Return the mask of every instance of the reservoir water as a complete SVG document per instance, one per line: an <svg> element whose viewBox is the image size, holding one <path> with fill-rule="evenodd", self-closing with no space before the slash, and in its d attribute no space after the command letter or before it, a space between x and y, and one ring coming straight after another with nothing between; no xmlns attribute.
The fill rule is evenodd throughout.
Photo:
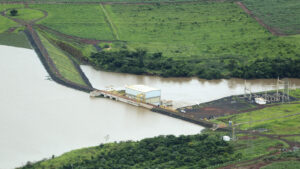
<svg viewBox="0 0 300 169"><path fill-rule="evenodd" d="M95 146L101 143L125 140L138 140L159 135L174 134L174 135L199 133L203 127L119 102L101 98L91 99L88 94L65 87L49 80L47 73L33 50L4 46L0 46L0 70L2 74L0 86L0 169L13 168L24 164L28 161L34 161L60 154L75 149L91 146ZM126 85L135 84L144 84L162 89L162 98L173 100L176 107L204 102L235 94L244 94L244 80L240 79L218 80L204 80L196 78L163 78L151 76L141 76L108 72L98 71L89 66L81 66L87 76L94 87L101 89L112 85L116 88L122 88ZM268 80L264 79L248 80L247 85L254 92L275 88L270 85L277 83L275 79ZM292 86L300 86L300 79L290 79Z"/></svg>
<svg viewBox="0 0 300 169"><path fill-rule="evenodd" d="M0 95L0 169L7 169L16 167L24 164L28 161L34 161L60 154L75 149L91 146L95 146L101 143L125 140L139 140L144 138L170 134L178 135L183 134L193 134L200 133L203 127L146 110L125 104L106 99L90 99L89 94L68 88L48 80L48 75L34 51L27 49L4 46L0 46L0 70L1 74Z"/></svg>

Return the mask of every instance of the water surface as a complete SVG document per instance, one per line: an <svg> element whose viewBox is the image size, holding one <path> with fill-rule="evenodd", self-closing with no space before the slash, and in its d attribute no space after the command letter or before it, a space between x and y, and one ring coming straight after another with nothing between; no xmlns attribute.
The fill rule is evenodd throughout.
<svg viewBox="0 0 300 169"><path fill-rule="evenodd" d="M108 142L126 140L138 140L144 138L160 135L172 134L176 135L185 134L195 134L200 132L204 128L193 124L122 103L113 101L106 99L93 99L89 98L89 94L71 89L48 80L48 75L37 56L33 50L4 46L0 46L0 71L2 74L0 86L0 169L6 169L16 167L24 164L28 161L36 161L54 155L58 155L71 150L91 146L95 146L101 143Z"/></svg>
<svg viewBox="0 0 300 169"><path fill-rule="evenodd" d="M161 89L162 95L162 99L173 100L174 104L174 107L178 107L201 103L218 99L224 97L233 95L244 94L245 84L245 80L241 79L230 79L212 80L208 80L196 78L165 78L154 76L136 75L117 73L110 72L98 71L94 69L90 66L81 66L84 72L87 76L94 87L100 89L104 89L108 86L113 86L117 89L122 89L126 85L138 84L142 84ZM247 80L246 83L247 88L251 89L252 92L256 92L275 89L276 79L257 79L255 80ZM292 87L300 87L300 79L289 79Z"/></svg>

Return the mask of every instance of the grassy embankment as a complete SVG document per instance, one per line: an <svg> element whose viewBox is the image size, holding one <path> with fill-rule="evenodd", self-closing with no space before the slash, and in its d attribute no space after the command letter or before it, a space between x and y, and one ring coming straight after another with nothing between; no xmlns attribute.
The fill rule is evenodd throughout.
<svg viewBox="0 0 300 169"><path fill-rule="evenodd" d="M45 34L39 33L40 38L47 51L48 52L50 57L53 61L60 74L66 79L74 83L86 86L86 85L80 74L76 68L75 67L71 59L71 55L69 58L67 55L68 54L61 50L51 42L47 39L51 35L44 33ZM21 8L25 6L21 5L2 5L1 3L1 10L15 8L19 11L18 12L17 16L10 16L10 17L25 21L32 21L43 17L44 13L38 10L33 9L23 8ZM23 34L11 33L2 33L0 36L4 38L2 39L10 39L8 42L2 42L7 45L8 44L17 46L21 46L28 47L28 42L26 46L25 41ZM5 27L6 30L13 26L18 25L17 23L8 19L4 17L2 17L6 20L13 23L13 25L8 24L4 23ZM84 49L89 51L79 51L85 55L87 55L94 51L89 47L85 47ZM2 24L1 22L0 27ZM79 48L78 45L77 48Z"/></svg>
<svg viewBox="0 0 300 169"><path fill-rule="evenodd" d="M300 21L299 19L300 15L299 10L300 12L300 1L296 0L275 0L277 1L271 0L241 0L254 14L264 21L264 23L265 23L270 26L277 31L281 33L288 34L299 34L300 32Z"/></svg>
<svg viewBox="0 0 300 169"><path fill-rule="evenodd" d="M143 58L143 66L141 71L132 71L126 68L141 69L137 64L131 64L131 62L136 62L141 59L130 56L108 62L104 62L100 59L90 59L93 64L100 68L112 71L147 73L168 76L197 76L207 78L236 77L251 78L273 77L282 76L296 77L299 66L299 61L293 61L299 57L300 49L300 36L278 37L272 35L249 16L235 3L227 2L199 2L194 4L159 4L137 5L121 5L119 4L98 6L92 5L31 5L32 7L45 10L49 13L49 17L39 22L41 24L70 35L101 40L114 40L110 50L103 55L107 55L122 49L131 51L142 48L149 52ZM152 57L156 53L162 53L162 58L156 59ZM187 70L186 72L176 72L178 69ZM289 68L283 70L282 67Z"/></svg>
<svg viewBox="0 0 300 169"><path fill-rule="evenodd" d="M39 36L50 57L53 61L60 74L65 78L70 81L81 85L86 85L79 73L70 59L67 55L67 54L62 51L52 44L41 34L39 34Z"/></svg>

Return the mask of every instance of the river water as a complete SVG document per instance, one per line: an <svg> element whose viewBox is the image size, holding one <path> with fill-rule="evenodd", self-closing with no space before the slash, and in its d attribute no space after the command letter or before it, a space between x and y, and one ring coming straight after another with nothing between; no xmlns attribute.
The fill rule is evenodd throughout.
<svg viewBox="0 0 300 169"><path fill-rule="evenodd" d="M142 84L161 89L162 99L173 100L174 107L180 107L190 105L197 104L217 99L228 96L235 95L244 94L245 84L245 80L241 79L234 79L208 80L196 78L163 78L154 76L136 75L117 73L98 71L89 66L83 65L85 66L80 66L94 87L98 89L104 89L109 86L112 86L117 89L124 89L125 85L138 84ZM266 90L276 89L275 85L278 79L256 79L254 80L246 80L246 87L253 92L265 91ZM291 88L300 87L300 79L289 79Z"/></svg>
<svg viewBox="0 0 300 169"><path fill-rule="evenodd" d="M143 138L152 137L160 135L172 134L176 135L185 134L195 134L200 132L204 128L193 124L129 105L106 99L91 99L88 94L65 87L47 79L47 73L33 50L27 49L4 46L0 46L0 71L2 76L0 86L0 169L7 169L19 166L24 164L28 161L36 161L54 155L58 155L71 150L91 146L95 146L107 142L126 140L139 140Z"/></svg>
<svg viewBox="0 0 300 169"><path fill-rule="evenodd" d="M71 150L96 145L107 142L126 140L135 140L164 134L195 134L200 132L203 127L126 104L102 98L92 99L88 94L68 88L48 80L48 75L33 50L4 46L0 46L0 70L2 74L0 86L0 169L11 168L22 165L29 161L34 161L54 155L58 155ZM221 80L205 80L194 78L163 78L151 76L141 76L108 72L98 71L89 66L81 66L94 87L101 89L111 85L118 89L124 88L125 85L136 84L144 84L162 89L162 98L173 100L176 107L204 102L235 94L244 94L244 80L239 79ZM248 80L247 85L253 92L271 89L276 80L259 79L261 80ZM300 86L300 79L290 79L292 86Z"/></svg>

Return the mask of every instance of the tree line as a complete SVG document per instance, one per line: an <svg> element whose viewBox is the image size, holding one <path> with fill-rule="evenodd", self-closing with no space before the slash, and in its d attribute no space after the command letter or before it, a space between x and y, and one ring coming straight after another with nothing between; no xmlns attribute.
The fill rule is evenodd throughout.
<svg viewBox="0 0 300 169"><path fill-rule="evenodd" d="M184 77L197 76L200 78L211 79L230 78L232 77L249 79L254 78L268 78L287 77L300 78L300 57L291 58L273 57L258 58L250 61L244 61L240 59L231 57L230 56L217 58L198 60L178 60L168 57L164 57L162 53L160 52L150 54L146 50L140 49L134 51L130 51L126 49L115 51L102 51L91 55L89 59L90 63L97 68L109 71L114 71L126 73L158 75L165 77Z"/></svg>
<svg viewBox="0 0 300 169"><path fill-rule="evenodd" d="M52 160L54 164L61 160L62 163L53 167L61 169L77 169L81 168L92 169L96 168L111 169L132 169L137 168L141 169L154 168L162 169L169 168L176 168L185 167L198 169L225 163L225 162L234 161L241 158L241 153L234 153L234 149L231 143L223 141L221 136L217 135L199 134L197 135L183 136L176 137L172 135L153 137L155 138L147 138L137 142L129 141L111 144L101 144L90 151L85 151L86 153L95 154L88 158L79 160L69 159L65 157L59 157L55 161L55 158ZM39 162L35 164L28 165L23 167L24 169L37 168L41 168L45 167L44 163L52 164L50 159L49 161ZM83 154L77 154L78 158L85 155Z"/></svg>

